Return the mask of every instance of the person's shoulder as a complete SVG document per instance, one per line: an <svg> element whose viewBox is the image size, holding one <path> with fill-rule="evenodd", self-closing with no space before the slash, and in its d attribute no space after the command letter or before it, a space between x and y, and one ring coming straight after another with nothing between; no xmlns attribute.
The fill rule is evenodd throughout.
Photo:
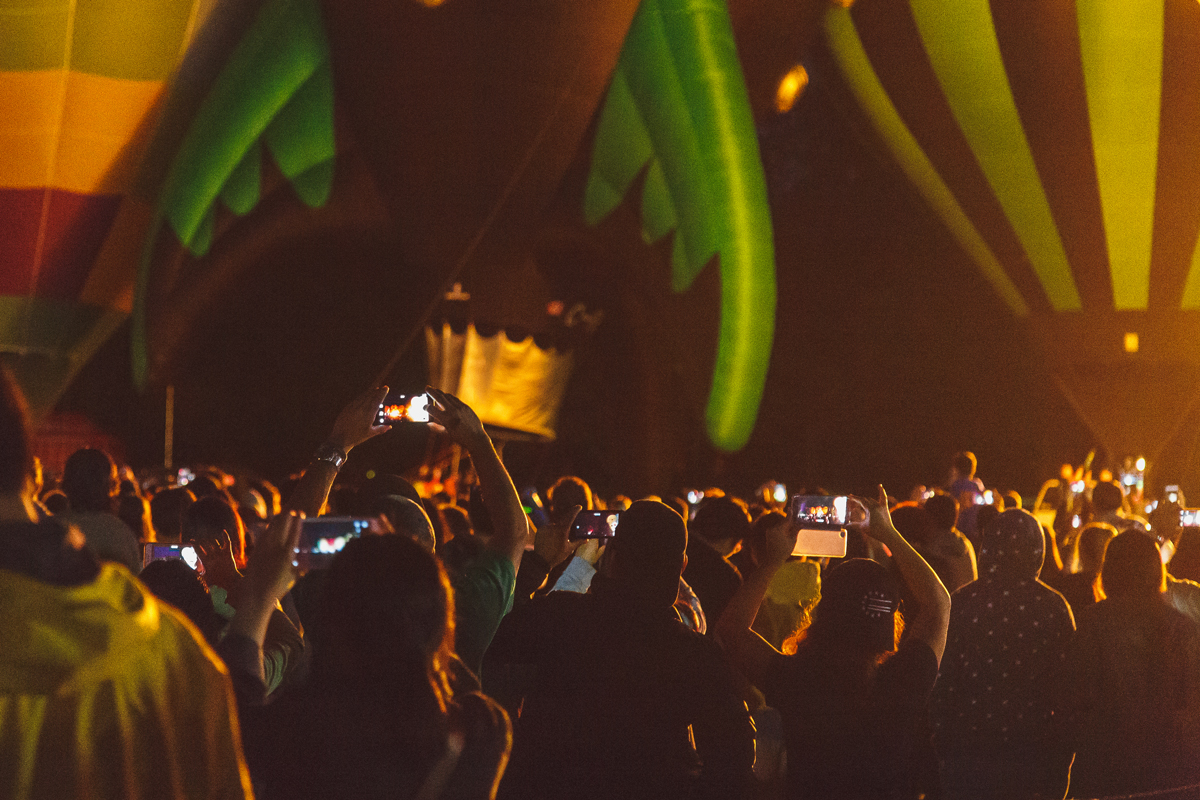
<svg viewBox="0 0 1200 800"><path fill-rule="evenodd" d="M451 571L450 580L456 592L473 591L483 591L483 587L493 586L504 592L510 592L515 585L516 569L511 559L504 555L484 547L459 568Z"/></svg>

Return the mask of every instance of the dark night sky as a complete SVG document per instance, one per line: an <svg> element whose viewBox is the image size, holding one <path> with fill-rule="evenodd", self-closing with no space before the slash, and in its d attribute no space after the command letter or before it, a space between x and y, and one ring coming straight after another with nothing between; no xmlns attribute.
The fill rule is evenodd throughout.
<svg viewBox="0 0 1200 800"><path fill-rule="evenodd" d="M637 345L627 334L633 309L615 309L580 353L564 405L558 443L513 448L510 459L518 478L547 482L563 471L576 470L605 491L635 493L718 481L745 491L771 476L792 484L863 493L880 480L898 494L915 484L940 482L955 449L975 450L985 482L1030 494L1065 461L1080 462L1093 442L1055 387L1018 325L902 175L882 158L851 112L836 77L816 61L809 89L794 109L759 126L772 201L778 273L777 329L771 370L756 431L744 452L724 457L703 446L699 415L686 411L660 424L683 425L687 446L653 479L632 484L626 468L638 452L637 430L616 411L642 407L626 369ZM277 478L302 465L346 399L372 380L420 316L419 284L406 278L379 280L391 243L378 239L295 241L234 282L175 362L177 459L244 466ZM127 328L86 367L58 408L82 411L128 443L130 460L141 467L162 461L162 386L152 386L140 397L129 385ZM424 451L423 434L409 431L374 444L357 458L399 470L416 462ZM403 360L393 383L421 386L424 367L420 338ZM684 353L702 366L712 360L709 352ZM697 409L703 400L680 398L679 408Z"/></svg>

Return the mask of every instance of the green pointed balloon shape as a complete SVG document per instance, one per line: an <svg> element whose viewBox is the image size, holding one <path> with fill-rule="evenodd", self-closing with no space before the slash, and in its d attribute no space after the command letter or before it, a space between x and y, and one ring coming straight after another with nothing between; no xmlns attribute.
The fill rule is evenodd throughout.
<svg viewBox="0 0 1200 800"><path fill-rule="evenodd" d="M684 292L715 255L720 269L721 299L718 349L706 412L708 438L720 449L733 452L745 446L753 429L769 364L774 330L775 290L773 235L765 181L753 119L726 5L712 0L643 0L629 31L601 113L585 195L585 218L595 225L619 205L636 177L645 171L641 201L643 236L652 243L673 230L672 285L675 292Z"/></svg>
<svg viewBox="0 0 1200 800"><path fill-rule="evenodd" d="M333 87L329 49L318 0L268 0L235 49L196 114L176 154L159 195L155 218L146 241L135 293L133 328L133 371L138 385L144 384L148 367L145 308L152 249L163 224L168 225L183 246L196 257L203 256L212 244L214 217L219 202L236 215L248 214L259 203L262 161L266 150L303 203L313 208L325 204L332 189L334 152Z"/></svg>

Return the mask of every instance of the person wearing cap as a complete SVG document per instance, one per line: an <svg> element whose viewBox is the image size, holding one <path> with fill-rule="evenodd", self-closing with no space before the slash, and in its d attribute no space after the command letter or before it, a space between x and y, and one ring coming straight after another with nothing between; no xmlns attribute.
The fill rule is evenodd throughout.
<svg viewBox="0 0 1200 800"><path fill-rule="evenodd" d="M1038 579L1044 560L1044 536L1037 519L1022 509L1002 511L980 534L978 557L979 578L954 593L946 651L930 703L945 798L999 798L1063 797L1072 751L1058 744L1053 687L1075 627L1071 611L1062 595Z"/></svg>
<svg viewBox="0 0 1200 800"><path fill-rule="evenodd" d="M899 587L886 567L869 559L849 559L830 570L822 581L822 597L794 655L783 655L750 628L774 575L791 555L798 530L785 520L768 530L765 560L736 593L715 628L730 660L765 695L767 703L781 712L788 755L787 798L889 798L905 796L912 782L911 766L919 721L928 701L946 640L951 599L934 571L892 525L882 486L877 501L865 501L871 514L865 532L886 547L919 609L897 649L901 621L898 613Z"/></svg>
<svg viewBox="0 0 1200 800"><path fill-rule="evenodd" d="M581 799L594 798L740 798L751 778L754 755L753 730L745 703L715 640L688 629L673 611L686 561L687 525L678 512L661 502L642 499L623 512L587 594L558 591L531 600L505 617L487 653L483 672L485 691L509 704L514 722L513 755L499 789L499 798ZM518 678L497 686L501 677Z"/></svg>

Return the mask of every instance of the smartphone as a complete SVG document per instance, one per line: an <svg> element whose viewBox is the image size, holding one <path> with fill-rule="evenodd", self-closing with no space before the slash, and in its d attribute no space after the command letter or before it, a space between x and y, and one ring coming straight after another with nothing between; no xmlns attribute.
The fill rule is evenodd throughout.
<svg viewBox="0 0 1200 800"><path fill-rule="evenodd" d="M143 546L143 568L153 561L174 559L184 561L191 569L204 572L198 554L192 545L150 543Z"/></svg>
<svg viewBox="0 0 1200 800"><path fill-rule="evenodd" d="M1193 509L1181 508L1180 512L1179 527L1200 527L1200 509Z"/></svg>
<svg viewBox="0 0 1200 800"><path fill-rule="evenodd" d="M789 507L789 517L793 525L802 529L821 530L837 530L851 523L851 499L847 496L828 496L794 495L791 499Z"/></svg>
<svg viewBox="0 0 1200 800"><path fill-rule="evenodd" d="M838 530L822 529L803 529L799 530L792 555L797 556L826 557L841 558L845 557L847 549L847 531L843 528Z"/></svg>
<svg viewBox="0 0 1200 800"><path fill-rule="evenodd" d="M303 520L299 542L295 550L294 565L306 570L327 566L336 554L342 550L348 542L363 535L370 527L371 519L360 517L313 517Z"/></svg>
<svg viewBox="0 0 1200 800"><path fill-rule="evenodd" d="M597 511L579 511L569 532L569 540L598 539L603 539L615 536L619 520L620 512L611 510L601 510Z"/></svg>
<svg viewBox="0 0 1200 800"><path fill-rule="evenodd" d="M1179 489L1178 485L1167 485L1164 490L1166 500L1171 503L1179 503Z"/></svg>
<svg viewBox="0 0 1200 800"><path fill-rule="evenodd" d="M427 392L415 395L389 393L380 406L376 420L376 425L388 425L403 421L426 423L430 421L428 407L431 401Z"/></svg>

